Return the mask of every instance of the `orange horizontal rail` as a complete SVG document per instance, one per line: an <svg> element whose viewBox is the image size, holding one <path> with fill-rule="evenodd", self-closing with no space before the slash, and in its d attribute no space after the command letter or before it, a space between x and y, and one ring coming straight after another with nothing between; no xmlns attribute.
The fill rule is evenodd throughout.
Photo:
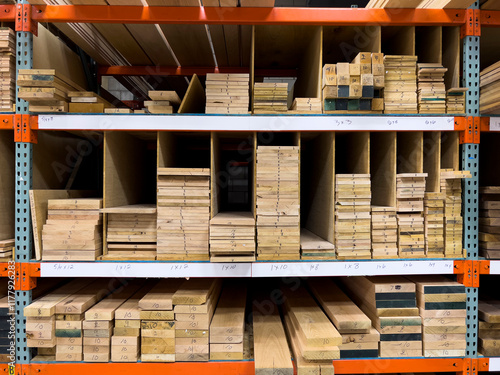
<svg viewBox="0 0 500 375"><path fill-rule="evenodd" d="M0 21L10 22L14 22L15 21L17 12L16 11L16 5L1 5L0 8Z"/></svg>
<svg viewBox="0 0 500 375"><path fill-rule="evenodd" d="M481 10L480 14L480 18L481 26L492 27L499 27L500 25L500 11L491 11Z"/></svg>
<svg viewBox="0 0 500 375"><path fill-rule="evenodd" d="M15 269L14 262L12 262L10 268L9 267L10 264L7 262L1 262L0 265L0 277L10 277L10 276L14 277L15 273Z"/></svg>
<svg viewBox="0 0 500 375"><path fill-rule="evenodd" d="M72 5L34 5L32 12L32 19L39 22L111 23L174 24L230 24L253 25L364 25L417 25L431 25L442 26L463 25L466 21L466 11L453 9L403 9L329 8L267 8L205 7L159 7Z"/></svg>
<svg viewBox="0 0 500 375"><path fill-rule="evenodd" d="M428 372L462 372L464 363L464 358L408 358L406 359L401 358L397 359L371 359L361 360L357 359L349 360L337 360L333 361L335 374L358 374L406 373L416 372L417 368L419 373Z"/></svg>
<svg viewBox="0 0 500 375"><path fill-rule="evenodd" d="M215 67L173 67L151 66L101 66L98 73L102 76L155 76L191 76L195 74L203 76L209 73L249 73L251 68ZM278 77L295 77L298 73L296 69L255 69L255 76Z"/></svg>
<svg viewBox="0 0 500 375"><path fill-rule="evenodd" d="M14 130L14 115L12 114L0 114L0 129Z"/></svg>

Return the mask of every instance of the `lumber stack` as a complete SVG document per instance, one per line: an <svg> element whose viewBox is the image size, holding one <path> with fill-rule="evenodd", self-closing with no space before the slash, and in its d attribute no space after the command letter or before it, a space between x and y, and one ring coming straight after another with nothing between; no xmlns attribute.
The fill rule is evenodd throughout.
<svg viewBox="0 0 500 375"><path fill-rule="evenodd" d="M489 259L500 259L500 187L496 186L486 186L479 189L480 195L479 232L479 248L481 252L481 255Z"/></svg>
<svg viewBox="0 0 500 375"><path fill-rule="evenodd" d="M466 88L452 88L447 91L446 103L447 109L447 113L452 114L465 114L466 104L466 92L469 90Z"/></svg>
<svg viewBox="0 0 500 375"><path fill-rule="evenodd" d="M206 108L205 112L208 114L248 114L250 98L249 97L249 74L216 74L208 73L206 79Z"/></svg>
<svg viewBox="0 0 500 375"><path fill-rule="evenodd" d="M417 102L417 77L416 73L417 67L417 56L384 55L385 75L385 84L384 95L385 113L401 114L408 113L418 113Z"/></svg>
<svg viewBox="0 0 500 375"><path fill-rule="evenodd" d="M442 258L444 255L444 214L445 194L441 192L426 192L424 198L424 214L425 254L430 258Z"/></svg>
<svg viewBox="0 0 500 375"><path fill-rule="evenodd" d="M444 239L445 251L445 257L450 258L462 257L464 254L463 243L463 219L461 214L462 206L462 179L471 177L470 172L464 171L454 171L451 169L442 169L440 174L441 182L441 192L445 194L444 219L444 227L445 235Z"/></svg>
<svg viewBox="0 0 500 375"><path fill-rule="evenodd" d="M380 339L380 334L372 326L372 322L337 285L332 279L320 279L316 278L308 281L309 286L317 300L327 315L333 323L342 337L342 344L339 346L341 359L356 358L377 358Z"/></svg>
<svg viewBox="0 0 500 375"><path fill-rule="evenodd" d="M222 292L210 326L210 360L244 360L244 354L245 313L246 309L247 293L245 284L237 283L239 284L226 286ZM206 338L194 338L187 340L191 340L193 345L205 344Z"/></svg>
<svg viewBox="0 0 500 375"><path fill-rule="evenodd" d="M500 114L500 108L499 95L498 93L500 89L500 61L483 70L480 74L480 110L481 114Z"/></svg>
<svg viewBox="0 0 500 375"><path fill-rule="evenodd" d="M270 83L266 82L262 83L257 82L254 86L253 97L253 114L266 114L283 113L288 111L288 83Z"/></svg>
<svg viewBox="0 0 500 375"><path fill-rule="evenodd" d="M456 357L465 356L466 342L466 291L464 285L450 280L443 276L413 276L408 278L416 284L418 305L422 319L423 333L423 348L425 357Z"/></svg>
<svg viewBox="0 0 500 375"><path fill-rule="evenodd" d="M34 113L53 112L68 112L69 92L80 91L85 91L68 78L63 76L52 69L39 70L35 69L19 69L17 84L20 88L18 94L19 97L29 102L29 111Z"/></svg>
<svg viewBox="0 0 500 375"><path fill-rule="evenodd" d="M138 306L140 310L141 326L141 362L175 362L176 356L175 319L173 297L181 285L182 281L175 279L163 279L158 283L139 301Z"/></svg>
<svg viewBox="0 0 500 375"><path fill-rule="evenodd" d="M256 205L257 227L257 252L259 260L300 260L300 202L299 171L300 155L299 147L289 146L258 146L256 153Z"/></svg>
<svg viewBox="0 0 500 375"><path fill-rule="evenodd" d="M371 185L370 174L337 174L335 177L335 234L337 258L342 260L349 259L371 259Z"/></svg>
<svg viewBox="0 0 500 375"><path fill-rule="evenodd" d="M295 98L293 102L291 112L295 114L321 114L322 110L321 99L317 98Z"/></svg>
<svg viewBox="0 0 500 375"><path fill-rule="evenodd" d="M210 209L210 169L180 168L158 168L158 183L157 195L158 199L157 216L157 260L209 260L209 231Z"/></svg>
<svg viewBox="0 0 500 375"><path fill-rule="evenodd" d="M43 243L42 256L43 260L93 261L102 255L102 247L103 243L102 234L102 199L89 199L60 199L48 201L48 212L47 219L42 231L42 245Z"/></svg>
<svg viewBox="0 0 500 375"><path fill-rule="evenodd" d="M209 360L209 344L207 339L193 344L192 339L200 338L209 339L210 335L210 325L221 291L221 283L220 279L191 279L193 280L184 281L173 296L173 300L175 317L175 360L179 362L205 362Z"/></svg>
<svg viewBox="0 0 500 375"><path fill-rule="evenodd" d="M0 259L5 260L12 259L14 258L15 246L15 239L9 239L7 240L1 240L0 243Z"/></svg>
<svg viewBox="0 0 500 375"><path fill-rule="evenodd" d="M478 350L483 356L492 357L496 357L500 356L500 305L498 301L489 299L479 301L478 309L479 323L479 341Z"/></svg>
<svg viewBox="0 0 500 375"><path fill-rule="evenodd" d="M443 67L441 64L431 63L418 63L418 112L428 114L442 114L446 113L446 90L444 82L444 76L448 69Z"/></svg>
<svg viewBox="0 0 500 375"><path fill-rule="evenodd" d="M254 215L250 212L224 212L216 215L210 221L210 260L213 262L248 262L255 261L255 222Z"/></svg>
<svg viewBox="0 0 500 375"><path fill-rule="evenodd" d="M130 114L134 113L134 111L128 108L105 108L104 111L105 114Z"/></svg>
<svg viewBox="0 0 500 375"><path fill-rule="evenodd" d="M104 113L105 108L113 108L113 105L95 93L87 91L72 91L67 93L71 101L69 104L69 113Z"/></svg>
<svg viewBox="0 0 500 375"><path fill-rule="evenodd" d="M0 298L0 363L7 363L11 362L15 359L15 355L12 355L10 343L15 339L13 336L13 330L12 332L11 327L12 322L15 322L15 309L14 305L13 296L4 296Z"/></svg>
<svg viewBox="0 0 500 375"><path fill-rule="evenodd" d="M364 277L351 278L343 277L339 279L352 299L371 320L373 325L380 334L380 357L409 357L422 356L422 322L416 303L416 289L415 284L400 276L390 276Z"/></svg>
<svg viewBox="0 0 500 375"><path fill-rule="evenodd" d="M324 259L322 260L336 259L335 245L326 240L325 240L306 229L301 227L300 233L300 237L301 259L305 260Z"/></svg>
<svg viewBox="0 0 500 375"><path fill-rule="evenodd" d="M11 28L2 27L0 30L0 77L2 84L0 89L1 93L0 111L5 112L10 112L14 110L13 106L16 100L16 59L16 34Z"/></svg>
<svg viewBox="0 0 500 375"><path fill-rule="evenodd" d="M156 114L170 114L174 113L174 107L177 108L181 103L180 97L178 95L175 91L149 91L148 95L151 100L143 102L145 107L146 107L147 113Z"/></svg>
<svg viewBox="0 0 500 375"><path fill-rule="evenodd" d="M372 257L374 259L393 259L398 257L398 230L396 209L395 207L375 206L371 206L371 235Z"/></svg>
<svg viewBox="0 0 500 375"><path fill-rule="evenodd" d="M427 173L406 173L404 174L397 174L397 190L398 234L398 246L400 258L418 258L425 257L424 219L423 213L424 209L425 186Z"/></svg>

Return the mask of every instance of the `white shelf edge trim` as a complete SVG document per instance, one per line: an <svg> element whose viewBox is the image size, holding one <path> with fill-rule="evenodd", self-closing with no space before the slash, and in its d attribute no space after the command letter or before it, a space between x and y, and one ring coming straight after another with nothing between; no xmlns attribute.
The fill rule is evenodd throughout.
<svg viewBox="0 0 500 375"><path fill-rule="evenodd" d="M496 372L500 371L500 358L489 358L489 372Z"/></svg>
<svg viewBox="0 0 500 375"><path fill-rule="evenodd" d="M454 131L454 117L384 116L302 116L298 115L290 116L238 116L200 115L196 116L182 115L166 115L162 116L148 115L39 115L39 130L94 130L98 131L117 130L139 130L152 131L159 130L182 131L190 130L195 131L271 131L275 132L284 131L330 131L341 130L366 131Z"/></svg>
<svg viewBox="0 0 500 375"><path fill-rule="evenodd" d="M490 131L494 131L496 132L500 131L500 117L490 117Z"/></svg>
<svg viewBox="0 0 500 375"><path fill-rule="evenodd" d="M500 273L500 260L491 260L490 263L490 274L499 275Z"/></svg>

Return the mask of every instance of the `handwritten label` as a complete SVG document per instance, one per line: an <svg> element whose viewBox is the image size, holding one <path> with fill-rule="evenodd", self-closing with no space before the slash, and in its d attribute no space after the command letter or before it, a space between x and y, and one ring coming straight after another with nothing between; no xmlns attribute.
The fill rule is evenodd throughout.
<svg viewBox="0 0 500 375"><path fill-rule="evenodd" d="M73 264L57 263L58 264L53 264L53 269L56 270L72 270L74 269L74 265Z"/></svg>
<svg viewBox="0 0 500 375"><path fill-rule="evenodd" d="M40 116L39 119L40 122L45 123L49 123L54 121L54 116Z"/></svg>
<svg viewBox="0 0 500 375"><path fill-rule="evenodd" d="M170 270L172 271L185 270L189 268L189 264L173 264L175 265L171 265Z"/></svg>
<svg viewBox="0 0 500 375"><path fill-rule="evenodd" d="M340 119L335 119L334 121L334 125L337 127L348 126L352 125L352 121L347 119L339 120Z"/></svg>
<svg viewBox="0 0 500 375"><path fill-rule="evenodd" d="M500 131L500 118L496 117L491 117L490 120L490 131Z"/></svg>
<svg viewBox="0 0 500 375"><path fill-rule="evenodd" d="M436 125L437 123L437 121L435 120L426 120L425 123L427 125Z"/></svg>
<svg viewBox="0 0 500 375"><path fill-rule="evenodd" d="M400 124L399 123L398 120L388 120L387 123L387 125L391 126L396 125Z"/></svg>

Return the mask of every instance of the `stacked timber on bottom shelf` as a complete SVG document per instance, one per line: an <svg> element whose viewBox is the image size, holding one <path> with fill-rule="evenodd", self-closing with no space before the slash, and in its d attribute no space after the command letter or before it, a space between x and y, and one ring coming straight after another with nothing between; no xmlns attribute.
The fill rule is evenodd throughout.
<svg viewBox="0 0 500 375"><path fill-rule="evenodd" d="M398 257L398 228L396 211L396 207L372 206L371 209L371 233L372 259L391 259Z"/></svg>
<svg viewBox="0 0 500 375"><path fill-rule="evenodd" d="M444 76L448 69L439 64L431 63L418 63L418 112L428 114L442 114L446 113L446 90L444 80Z"/></svg>
<svg viewBox="0 0 500 375"><path fill-rule="evenodd" d="M388 277L381 276L379 277L345 277L339 278L351 298L371 320L373 325L380 334L380 357L409 357L422 356L422 320L419 315L416 303L416 285L403 277L395 276Z"/></svg>
<svg viewBox="0 0 500 375"><path fill-rule="evenodd" d="M91 261L95 260L102 255L102 248L103 244L102 233L102 199L57 199L59 200L48 200L48 216L42 232L42 242L43 246L42 255L43 260L84 261Z"/></svg>
<svg viewBox="0 0 500 375"><path fill-rule="evenodd" d="M385 113L399 114L412 113L418 113L417 102L417 77L416 73L417 67L417 56L384 56L385 72L385 82L384 97Z"/></svg>
<svg viewBox="0 0 500 375"><path fill-rule="evenodd" d="M248 114L250 101L249 94L249 74L207 74L206 81L206 108L205 112L208 114Z"/></svg>
<svg viewBox="0 0 500 375"><path fill-rule="evenodd" d="M371 185L370 174L337 174L335 177L335 234L337 258L342 260L351 259L371 259Z"/></svg>
<svg viewBox="0 0 500 375"><path fill-rule="evenodd" d="M295 98L292 105L292 109L289 113L296 114L321 114L322 110L321 99L317 98Z"/></svg>
<svg viewBox="0 0 500 375"><path fill-rule="evenodd" d="M15 243L15 239L11 239L7 240L4 240L0 241L0 260L7 260L14 259Z"/></svg>
<svg viewBox="0 0 500 375"><path fill-rule="evenodd" d="M380 333L372 327L372 322L337 285L332 279L323 279L315 278L307 282L314 295L323 309L335 326L342 337L342 345L339 346L341 359L354 358L377 358L380 339Z"/></svg>
<svg viewBox="0 0 500 375"><path fill-rule="evenodd" d="M478 350L483 356L496 357L500 356L500 302L493 300L481 300L478 307L479 325L479 341Z"/></svg>
<svg viewBox="0 0 500 375"><path fill-rule="evenodd" d="M13 106L16 100L16 33L11 29L2 27L0 30L0 78L2 83L0 91L1 91L0 110L2 112L9 112L14 111Z"/></svg>
<svg viewBox="0 0 500 375"><path fill-rule="evenodd" d="M248 262L255 261L255 222L254 215L250 212L228 212L224 213L219 213L210 220L210 260L213 262Z"/></svg>
<svg viewBox="0 0 500 375"><path fill-rule="evenodd" d="M466 343L466 301L467 297L464 285L450 280L443 276L413 276L408 278L416 284L418 305L422 319L423 333L423 348L425 357L461 357L465 356Z"/></svg>
<svg viewBox="0 0 500 375"><path fill-rule="evenodd" d="M481 255L489 259L500 259L500 186L488 186L479 189L480 194L479 235L479 248L481 252Z"/></svg>
<svg viewBox="0 0 500 375"><path fill-rule="evenodd" d="M68 93L68 97L72 100L69 104L69 113L104 113L105 109L109 108L113 108L113 105L93 92L79 91L73 91Z"/></svg>
<svg viewBox="0 0 500 375"><path fill-rule="evenodd" d="M253 95L253 114L276 114L283 113L288 111L288 83L255 83Z"/></svg>
<svg viewBox="0 0 500 375"><path fill-rule="evenodd" d="M175 91L149 91L148 94L151 100L149 101L145 101L144 104L148 113L155 114L170 114L174 113L174 105L176 109L181 103L180 97L178 95Z"/></svg>
<svg viewBox="0 0 500 375"><path fill-rule="evenodd" d="M424 207L425 188L427 173L406 173L404 174L397 174L397 201L398 223L398 245L400 258L421 258L425 256L424 219L423 213Z"/></svg>
<svg viewBox="0 0 500 375"><path fill-rule="evenodd" d="M320 259L327 260L336 259L335 245L325 240L306 229L301 227L300 236L301 259L305 260L309 260Z"/></svg>
<svg viewBox="0 0 500 375"><path fill-rule="evenodd" d="M300 160L299 147L289 146L257 146L256 173L256 182L257 248L258 260L300 260L300 209L299 166Z"/></svg>
<svg viewBox="0 0 500 375"><path fill-rule="evenodd" d="M483 70L480 74L480 114L500 114L500 100L499 102L500 94L500 61Z"/></svg>
<svg viewBox="0 0 500 375"><path fill-rule="evenodd" d="M428 258L442 258L444 255L444 214L445 194L440 192L426 192L424 198L424 208L425 226L424 230L425 234L425 252Z"/></svg>
<svg viewBox="0 0 500 375"><path fill-rule="evenodd" d="M446 104L446 112L449 114L465 114L466 92L469 90L466 88L452 88L447 91Z"/></svg>
<svg viewBox="0 0 500 375"><path fill-rule="evenodd" d="M12 303L12 296L5 296L0 298L0 363L10 363L14 361L15 357L11 351L11 343L15 338L11 329L11 322L15 321L15 304Z"/></svg>
<svg viewBox="0 0 500 375"><path fill-rule="evenodd" d="M210 209L210 169L182 168L158 168L158 184L157 195L158 199L157 218L157 260L209 260L209 231Z"/></svg>

